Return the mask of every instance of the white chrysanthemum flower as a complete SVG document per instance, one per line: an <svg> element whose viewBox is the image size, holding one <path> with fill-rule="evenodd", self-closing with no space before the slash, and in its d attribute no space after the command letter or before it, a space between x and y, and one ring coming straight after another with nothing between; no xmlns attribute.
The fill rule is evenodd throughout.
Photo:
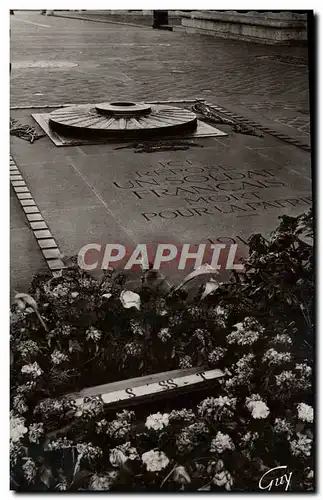
<svg viewBox="0 0 323 500"><path fill-rule="evenodd" d="M268 407L265 403L261 401L258 401L254 403L252 409L252 417L255 419L262 419L267 418L268 414L269 416L270 411Z"/></svg>
<svg viewBox="0 0 323 500"><path fill-rule="evenodd" d="M58 365L65 361L68 361L69 357L65 354L56 349L51 355L51 360L53 364Z"/></svg>
<svg viewBox="0 0 323 500"><path fill-rule="evenodd" d="M227 351L228 350L220 347L216 347L215 349L208 354L208 362L211 364L215 364L222 359L225 355Z"/></svg>
<svg viewBox="0 0 323 500"><path fill-rule="evenodd" d="M213 309L213 315L215 316L215 320L217 324L220 328L224 328L226 327L226 323L228 316L228 310L220 306L218 306ZM218 284L221 285L221 283Z"/></svg>
<svg viewBox="0 0 323 500"><path fill-rule="evenodd" d="M129 323L130 328L133 334L136 335L144 336L145 332L144 328L140 321L138 321L135 319L131 319Z"/></svg>
<svg viewBox="0 0 323 500"><path fill-rule="evenodd" d="M28 411L28 407L26 404L25 398L20 393L13 398L13 408L17 414L23 414L27 412Z"/></svg>
<svg viewBox="0 0 323 500"><path fill-rule="evenodd" d="M111 450L109 458L110 462L113 467L119 467L123 465L127 460L127 459L126 455L119 449L115 448Z"/></svg>
<svg viewBox="0 0 323 500"><path fill-rule="evenodd" d="M180 369L184 369L191 368L193 365L191 356L187 355L186 355L181 358L180 357L179 363L179 367Z"/></svg>
<svg viewBox="0 0 323 500"><path fill-rule="evenodd" d="M252 396L246 397L246 406L251 403L256 401L260 401L262 400L260 395L257 393L253 393L255 394L250 395Z"/></svg>
<svg viewBox="0 0 323 500"><path fill-rule="evenodd" d="M259 338L259 332L251 330L244 330L239 329L237 332L233 332L226 336L226 341L230 344L235 344L240 346L253 345Z"/></svg>
<svg viewBox="0 0 323 500"><path fill-rule="evenodd" d="M196 445L197 445L196 440L196 436L191 432L189 428L185 427L176 437L176 446L179 452L182 453L182 452L187 453L192 452ZM193 425L195 424L190 424Z"/></svg>
<svg viewBox="0 0 323 500"><path fill-rule="evenodd" d="M292 345L292 341L291 337L287 334L277 334L271 341L277 344L290 345L288 346Z"/></svg>
<svg viewBox="0 0 323 500"><path fill-rule="evenodd" d="M44 435L44 424L42 423L34 423L29 426L29 441L32 443L39 443L40 438Z"/></svg>
<svg viewBox="0 0 323 500"><path fill-rule="evenodd" d="M163 328L157 333L157 337L164 343L168 341L167 340L171 338L171 334L169 330L169 328Z"/></svg>
<svg viewBox="0 0 323 500"><path fill-rule="evenodd" d="M176 447L181 454L182 452L187 453L191 452L194 448L198 446L201 440L201 438L204 439L205 435L209 433L209 429L207 425L203 422L198 421L186 427L184 427L176 437Z"/></svg>
<svg viewBox="0 0 323 500"><path fill-rule="evenodd" d="M148 416L145 424L148 429L152 429L156 431L161 430L169 425L169 414L166 413L162 414L159 412L155 414L153 414Z"/></svg>
<svg viewBox="0 0 323 500"><path fill-rule="evenodd" d="M101 419L101 420L96 422L96 432L100 434L101 433L106 432L107 424L108 426L108 421L105 419Z"/></svg>
<svg viewBox="0 0 323 500"><path fill-rule="evenodd" d="M73 409L74 411L76 406L73 400L64 398L54 399L47 398L47 399L41 401L37 404L35 409L37 413L41 413L44 416L48 416L46 415L54 413L56 414L68 411Z"/></svg>
<svg viewBox="0 0 323 500"><path fill-rule="evenodd" d="M77 451L80 456L90 461L94 460L102 456L103 453L100 447L95 446L90 442L86 442L88 443L78 443L76 446Z"/></svg>
<svg viewBox="0 0 323 500"><path fill-rule="evenodd" d="M182 421L191 423L196 419L194 412L190 409L188 410L184 408L180 410L172 410L170 414L169 415L169 419L171 422L174 421Z"/></svg>
<svg viewBox="0 0 323 500"><path fill-rule="evenodd" d="M255 358L255 354L247 354L241 357L230 369L230 372L233 371L234 375L221 380L221 378L219 382L224 384L227 390L230 390L235 387L244 386L248 385L254 373L253 364Z"/></svg>
<svg viewBox="0 0 323 500"><path fill-rule="evenodd" d="M92 283L92 279L91 279L88 277L83 277L79 282L81 286L82 287L87 288L91 287Z"/></svg>
<svg viewBox="0 0 323 500"><path fill-rule="evenodd" d="M22 417L18 417L11 412L10 413L10 440L14 443L18 442L28 431L27 427L24 425L26 420Z"/></svg>
<svg viewBox="0 0 323 500"><path fill-rule="evenodd" d="M91 326L87 329L86 334L86 339L88 340L92 340L95 342L99 341L103 333L96 328L92 326Z"/></svg>
<svg viewBox="0 0 323 500"><path fill-rule="evenodd" d="M201 328L197 328L192 336L196 339L203 345L205 345L206 340L209 338L209 332L206 330Z"/></svg>
<svg viewBox="0 0 323 500"><path fill-rule="evenodd" d="M275 375L276 381L277 386L282 387L280 386L285 386L290 387L296 384L296 376L292 371L288 370L283 370L279 375Z"/></svg>
<svg viewBox="0 0 323 500"><path fill-rule="evenodd" d="M273 429L275 433L285 433L289 436L292 434L293 430L291 423L286 420L287 419L280 418L276 418L275 421Z"/></svg>
<svg viewBox="0 0 323 500"><path fill-rule="evenodd" d="M110 461L113 467L117 467L121 466L128 460L134 460L138 458L139 458L139 456L136 448L131 446L131 442L127 442L122 445L120 445L110 451Z"/></svg>
<svg viewBox="0 0 323 500"><path fill-rule="evenodd" d="M90 481L89 485L89 489L95 491L108 491L115 480L119 474L115 471L111 471L107 474L103 475L93 474Z"/></svg>
<svg viewBox="0 0 323 500"><path fill-rule="evenodd" d="M234 450L235 448L234 444L232 440L228 434L224 434L219 431L218 432L216 436L216 437L212 439L211 443L210 452L218 453L222 453L226 450Z"/></svg>
<svg viewBox="0 0 323 500"><path fill-rule="evenodd" d="M32 391L35 387L36 386L36 382L33 380L31 381L29 381L24 384L20 385L17 389L17 393L22 394L27 394Z"/></svg>
<svg viewBox="0 0 323 500"><path fill-rule="evenodd" d="M129 423L135 420L135 412L132 410L125 410L125 409L121 412L116 414L117 418L122 421L128 422Z"/></svg>
<svg viewBox="0 0 323 500"><path fill-rule="evenodd" d="M256 401L253 406L252 410L252 414L253 418L267 418L270 412L268 406L262 401Z"/></svg>
<svg viewBox="0 0 323 500"><path fill-rule="evenodd" d="M305 363L295 364L295 369L300 371L301 372L301 376L307 378L311 376L312 372L312 368L308 365Z"/></svg>
<svg viewBox="0 0 323 500"><path fill-rule="evenodd" d="M106 491L110 490L110 483L111 485L110 478L106 475L100 475L94 474L91 478L89 485L89 489L91 490L98 491Z"/></svg>
<svg viewBox="0 0 323 500"><path fill-rule="evenodd" d="M227 396L220 396L219 398L215 398L211 397L207 398L201 402L198 406L198 414L205 418L211 418L214 420L221 420L223 417L230 418L234 415L234 411L236 404L237 398L230 398Z"/></svg>
<svg viewBox="0 0 323 500"><path fill-rule="evenodd" d="M238 324L232 325L238 330L236 331L250 330L257 331L262 333L264 330L264 328L255 318L251 317L245 317L242 322L236 323Z"/></svg>
<svg viewBox="0 0 323 500"><path fill-rule="evenodd" d="M123 444L116 447L118 448L116 449L120 449L126 456L128 460L135 460L140 457L139 456L136 448L134 447L132 447L130 442L127 442Z"/></svg>
<svg viewBox="0 0 323 500"><path fill-rule="evenodd" d="M32 376L32 378L36 378L42 375L43 374L43 370L42 370L37 362L32 363L34 364L27 364L21 367L21 373L27 374Z"/></svg>
<svg viewBox="0 0 323 500"><path fill-rule="evenodd" d="M53 440L47 443L47 447L49 451L51 451L62 450L71 448L74 446L74 442L70 440L69 440L65 437L60 437L55 440Z"/></svg>
<svg viewBox="0 0 323 500"><path fill-rule="evenodd" d="M235 325L232 326L239 332L242 332L244 330L244 326L243 322L238 322L240 323L236 323Z"/></svg>
<svg viewBox="0 0 323 500"><path fill-rule="evenodd" d="M221 407L228 406L235 408L236 406L236 404L237 398L231 398L227 396L219 396L219 397L215 399L216 404Z"/></svg>
<svg viewBox="0 0 323 500"><path fill-rule="evenodd" d="M130 291L122 291L120 295L120 299L122 303L124 308L129 308L134 307L140 310L140 306L141 302L140 295L134 292Z"/></svg>
<svg viewBox="0 0 323 500"><path fill-rule="evenodd" d="M239 359L236 363L237 368L242 371L247 370L250 368L250 363L255 360L255 355L250 353L243 356Z"/></svg>
<svg viewBox="0 0 323 500"><path fill-rule="evenodd" d="M228 313L227 313L226 309L222 308L224 307L218 306L215 309L215 313L220 316L227 316Z"/></svg>
<svg viewBox="0 0 323 500"><path fill-rule="evenodd" d="M290 445L291 453L295 456L301 456L304 458L309 457L311 454L312 443L312 439L305 435L298 432L297 435L297 440L295 439L291 441L290 440Z"/></svg>
<svg viewBox="0 0 323 500"><path fill-rule="evenodd" d="M51 292L52 295L56 298L61 298L66 297L69 293L70 292L69 288L61 284L58 284Z"/></svg>
<svg viewBox="0 0 323 500"><path fill-rule="evenodd" d="M14 443L11 439L10 441L10 465L14 467L17 463L18 460L22 453L22 448L19 443Z"/></svg>
<svg viewBox="0 0 323 500"><path fill-rule="evenodd" d="M257 320L253 318L247 317L242 321L234 325L235 331L231 332L226 338L227 344L235 344L241 346L250 346L254 344L259 338L261 333L263 333L264 329Z"/></svg>
<svg viewBox="0 0 323 500"><path fill-rule="evenodd" d="M255 359L255 355L251 354L247 354L241 357L236 363L234 368L235 374L241 381L246 383L249 379L253 372L252 363L253 363Z"/></svg>
<svg viewBox="0 0 323 500"><path fill-rule="evenodd" d="M36 467L35 463L32 458L29 457L25 459L25 463L22 466L22 468L24 476L28 483L33 483L35 479L36 475Z"/></svg>
<svg viewBox="0 0 323 500"><path fill-rule="evenodd" d="M58 336L67 336L71 335L72 329L72 327L71 326L67 324L62 324L58 330L59 331Z"/></svg>
<svg viewBox="0 0 323 500"><path fill-rule="evenodd" d="M249 448L253 448L256 442L259 438L259 436L258 432L253 432L249 431L241 438L241 442L242 446L246 446Z"/></svg>
<svg viewBox="0 0 323 500"><path fill-rule="evenodd" d="M37 353L39 350L38 346L36 342L32 340L26 340L17 345L17 349L23 358L24 357L28 357L33 355Z"/></svg>
<svg viewBox="0 0 323 500"><path fill-rule="evenodd" d="M159 451L149 450L151 451L145 452L142 456L142 460L143 462L146 466L147 471L150 471L155 472L160 471L166 467L169 463L170 462L168 458L163 451Z"/></svg>
<svg viewBox="0 0 323 500"><path fill-rule="evenodd" d="M306 422L313 423L314 417L314 408L304 403L299 403L297 406L298 414L298 418L303 421Z"/></svg>
<svg viewBox="0 0 323 500"><path fill-rule="evenodd" d="M75 414L76 417L89 417L91 418L98 415L103 411L103 407L104 405L103 400L99 397L94 397L86 399L86 397L82 402L77 408Z"/></svg>
<svg viewBox="0 0 323 500"><path fill-rule="evenodd" d="M106 434L110 437L118 439L122 439L126 437L129 433L131 429L131 424L125 421L119 420L116 419L108 423L106 427Z"/></svg>
<svg viewBox="0 0 323 500"><path fill-rule="evenodd" d="M124 345L124 352L129 356L135 356L133 357L139 356L142 354L144 347L143 349L143 344L136 340L129 342Z"/></svg>
<svg viewBox="0 0 323 500"><path fill-rule="evenodd" d="M253 419L262 419L267 418L268 414L269 416L270 411L268 407L261 399L260 395L258 394L254 394L251 396L246 398L246 406L252 414Z"/></svg>
<svg viewBox="0 0 323 500"><path fill-rule="evenodd" d="M262 361L268 363L268 365L278 365L283 363L287 363L291 362L292 358L291 354L288 352L279 352L274 349L275 348L271 348L267 351L266 351L262 359Z"/></svg>

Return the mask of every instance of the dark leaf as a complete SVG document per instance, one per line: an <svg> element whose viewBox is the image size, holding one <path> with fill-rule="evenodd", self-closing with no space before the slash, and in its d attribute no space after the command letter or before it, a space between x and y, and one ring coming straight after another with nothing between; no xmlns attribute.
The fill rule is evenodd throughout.
<svg viewBox="0 0 323 500"><path fill-rule="evenodd" d="M295 426L295 433L302 432L305 426L305 424L303 423L297 423Z"/></svg>
<svg viewBox="0 0 323 500"><path fill-rule="evenodd" d="M89 470L82 469L82 470L77 471L72 482L70 486L71 489L77 489L83 485L86 481L92 474Z"/></svg>
<svg viewBox="0 0 323 500"><path fill-rule="evenodd" d="M48 466L43 466L41 469L40 475L40 479L47 487L49 489L52 483L53 477L52 469Z"/></svg>

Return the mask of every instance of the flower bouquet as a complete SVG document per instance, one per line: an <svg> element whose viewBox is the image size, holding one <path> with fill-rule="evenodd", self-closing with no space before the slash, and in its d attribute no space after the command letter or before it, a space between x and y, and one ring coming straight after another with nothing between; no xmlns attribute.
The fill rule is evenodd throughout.
<svg viewBox="0 0 323 500"><path fill-rule="evenodd" d="M142 285L135 291L127 290L124 275L106 272L100 282L75 267L66 268L58 277L35 277L28 295L19 295L11 313L11 486L18 491L77 491L81 490L142 491L309 491L314 489L312 364L313 360L313 274L312 247L302 236L307 238L312 216L304 215L296 218L284 217L269 241L256 234L250 241L250 255L245 264L245 272L216 287L204 285L197 290L194 299L187 302L184 288L179 287L166 295ZM225 376L208 386L207 393L140 406L134 410L112 411L99 396L84 399L81 407L68 395L83 388L169 370L193 367L221 368Z"/></svg>

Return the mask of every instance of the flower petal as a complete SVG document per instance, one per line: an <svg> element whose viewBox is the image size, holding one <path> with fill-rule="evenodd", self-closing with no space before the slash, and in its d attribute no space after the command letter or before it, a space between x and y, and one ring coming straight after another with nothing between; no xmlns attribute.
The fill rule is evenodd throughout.
<svg viewBox="0 0 323 500"><path fill-rule="evenodd" d="M206 283L203 293L201 298L202 300L211 293L219 287L219 283L214 280L210 280L210 281Z"/></svg>
<svg viewBox="0 0 323 500"><path fill-rule="evenodd" d="M129 308L134 307L140 310L140 297L138 294L131 291L122 291L120 295L120 299L124 307L125 308Z"/></svg>

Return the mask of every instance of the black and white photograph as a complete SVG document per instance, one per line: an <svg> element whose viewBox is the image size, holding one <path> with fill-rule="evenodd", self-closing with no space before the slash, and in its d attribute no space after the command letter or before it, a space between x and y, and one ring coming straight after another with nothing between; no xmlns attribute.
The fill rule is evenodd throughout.
<svg viewBox="0 0 323 500"><path fill-rule="evenodd" d="M319 201L316 158L318 97L317 18L316 10L281 10L249 9L233 10L200 9L166 10L121 9L117 2L66 10L27 8L6 10L10 55L3 74L9 73L10 176L10 287L4 300L6 316L10 296L10 333L3 331L10 375L10 407L3 417L10 425L7 490L23 493L97 492L118 493L316 493L317 489L316 391L315 374L317 349L316 332L316 205Z"/></svg>

